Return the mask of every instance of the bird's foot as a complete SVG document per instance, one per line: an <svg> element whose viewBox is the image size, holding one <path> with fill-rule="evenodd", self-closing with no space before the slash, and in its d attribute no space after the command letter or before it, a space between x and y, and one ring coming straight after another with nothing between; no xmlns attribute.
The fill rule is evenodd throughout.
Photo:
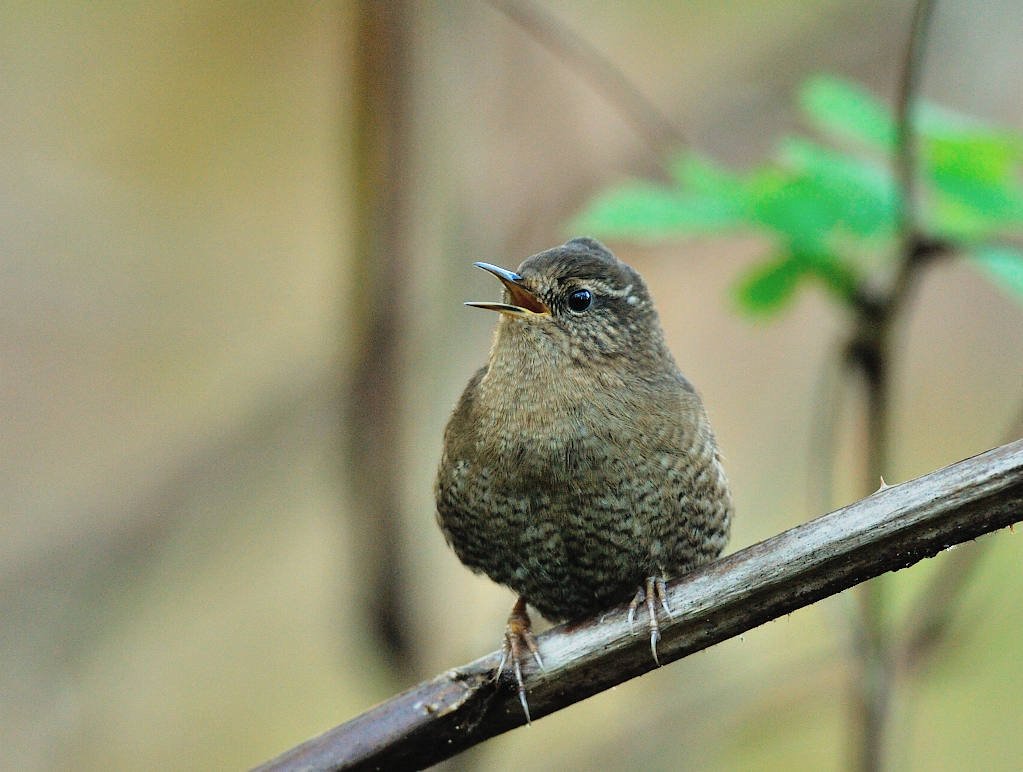
<svg viewBox="0 0 1023 772"><path fill-rule="evenodd" d="M656 647L661 635L657 615L657 605L661 606L670 619L675 619L667 601L665 581L662 576L651 576L646 579L645 587L640 587L629 606L628 620L631 632L635 634L635 620L637 608L645 602L648 611L649 619L650 645L655 663L660 666Z"/></svg>
<svg viewBox="0 0 1023 772"><path fill-rule="evenodd" d="M524 711L527 724L531 723L521 667L522 646L528 649L541 671L546 672L540 655L539 648L531 629L531 622L524 599L519 597L507 621L500 664L495 677L499 680L506 666L510 668L515 677L519 699Z"/></svg>

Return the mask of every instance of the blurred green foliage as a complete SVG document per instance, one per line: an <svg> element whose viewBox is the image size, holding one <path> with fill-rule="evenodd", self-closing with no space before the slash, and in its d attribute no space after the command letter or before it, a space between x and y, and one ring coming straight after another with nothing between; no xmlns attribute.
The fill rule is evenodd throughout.
<svg viewBox="0 0 1023 772"><path fill-rule="evenodd" d="M797 101L806 122L833 144L825 145L800 136L783 138L773 159L741 175L693 151L684 151L670 163L670 184L634 179L601 192L570 224L571 230L606 238L657 240L750 232L770 235L773 247L769 256L739 277L734 290L740 309L757 317L781 310L808 282L817 284L843 303L851 303L861 279L897 257L902 246L903 200L891 163L899 147L897 121L887 106L861 87L833 76L816 76L803 84ZM915 181L919 193L913 212L921 235L946 244L1023 303L1023 251L996 241L1017 234L1023 227L1023 189L1019 183L1023 163L1023 134L983 123L932 104L919 103L912 112Z"/></svg>

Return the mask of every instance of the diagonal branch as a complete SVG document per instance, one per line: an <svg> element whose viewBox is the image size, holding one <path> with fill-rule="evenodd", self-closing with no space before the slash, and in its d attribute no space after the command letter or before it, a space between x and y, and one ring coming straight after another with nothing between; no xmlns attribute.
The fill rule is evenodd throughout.
<svg viewBox="0 0 1023 772"><path fill-rule="evenodd" d="M539 4L528 0L488 0L489 4L502 12L583 78L589 81L593 88L627 120L631 122L652 148L660 155L688 144L682 132L645 97L631 80L594 46L572 30L561 23Z"/></svg>
<svg viewBox="0 0 1023 772"><path fill-rule="evenodd" d="M675 612L674 620L664 620L658 652L663 663L677 660L879 575L908 566L954 545L1023 520L1023 441L1017 441L906 483L885 489L854 504L768 539L684 576L669 586L669 601ZM333 772L344 770L420 770L525 722L511 681L493 682L500 655L496 652L469 664L439 675L257 768L254 772ZM631 635L625 607L619 607L598 620L556 627L539 637L546 673L530 668L525 679L534 718L544 716L655 668L645 635Z"/></svg>

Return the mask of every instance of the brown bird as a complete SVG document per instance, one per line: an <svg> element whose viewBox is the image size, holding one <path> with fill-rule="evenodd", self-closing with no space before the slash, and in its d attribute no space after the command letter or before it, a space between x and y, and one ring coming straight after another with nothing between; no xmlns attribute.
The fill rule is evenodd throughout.
<svg viewBox="0 0 1023 772"><path fill-rule="evenodd" d="M716 558L726 545L733 508L714 435L697 392L678 368L666 344L656 310L642 277L594 239L579 238L526 259L515 272L485 263L475 263L501 280L505 289L503 302L466 303L501 313L488 361L468 383L447 426L436 488L438 521L448 542L465 566L513 589L519 596L508 621L499 676L507 664L514 674L527 720L529 716L521 669L523 645L543 668L526 607L527 602L553 622L593 615L632 598L629 623L644 600L648 611L651 648L657 660L658 604L670 615L663 582Z"/></svg>

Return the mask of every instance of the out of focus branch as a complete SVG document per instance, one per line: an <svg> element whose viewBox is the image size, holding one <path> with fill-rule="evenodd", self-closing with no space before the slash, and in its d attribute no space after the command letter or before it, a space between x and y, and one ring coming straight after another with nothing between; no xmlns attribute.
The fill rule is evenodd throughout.
<svg viewBox="0 0 1023 772"><path fill-rule="evenodd" d="M889 405L895 322L905 308L924 266L950 251L949 245L922 235L915 209L916 138L913 130L912 109L919 88L928 33L936 0L915 0L896 108L896 150L893 168L900 185L899 213L902 253L890 287L878 297L867 291L857 309L855 336L849 347L850 355L860 371L866 390L866 487L868 491L889 473L890 415ZM879 772L885 768L885 752L890 720L893 681L888 672L890 641L883 610L887 604L886 587L881 580L864 584L859 593L861 604L855 631L856 653L861 671L853 686L853 702L856 724L851 769L860 772Z"/></svg>
<svg viewBox="0 0 1023 772"><path fill-rule="evenodd" d="M347 371L345 462L351 474L365 563L364 586L372 588L372 594L363 597L365 613L398 678L415 672L415 645L408 623L400 560L396 559L400 514L399 492L402 481L401 389L407 334L412 247L409 227L412 193L410 180L411 104L411 12L408 0L364 0L358 4L356 119L358 204L354 268L349 293L358 298L343 322L354 338L353 355Z"/></svg>
<svg viewBox="0 0 1023 772"><path fill-rule="evenodd" d="M916 146L911 113L913 102L918 92L930 23L936 4L935 0L916 0L899 86L896 108L896 155L894 160L895 170L902 196L901 207L902 230L907 242L919 236L914 207L916 157ZM912 252L912 247L907 247L907 252Z"/></svg>
<svg viewBox="0 0 1023 772"><path fill-rule="evenodd" d="M596 48L575 32L560 22L541 5L530 0L488 0L489 4L499 10L585 79L636 128L656 153L661 155L688 144L682 132L655 107L638 89L632 81Z"/></svg>
<svg viewBox="0 0 1023 772"><path fill-rule="evenodd" d="M677 660L886 572L904 568L951 546L1023 520L1023 440L949 466L908 483L889 487L854 504L773 537L691 573L670 584L668 599L676 618L663 621L658 651L662 664ZM496 653L435 677L259 767L255 772L333 772L344 770L420 770L525 722L510 678L494 684L499 657ZM599 619L556 627L538 638L547 672L541 673L527 661L526 684L533 718L544 716L655 668L645 635L631 633L625 607L618 607Z"/></svg>

